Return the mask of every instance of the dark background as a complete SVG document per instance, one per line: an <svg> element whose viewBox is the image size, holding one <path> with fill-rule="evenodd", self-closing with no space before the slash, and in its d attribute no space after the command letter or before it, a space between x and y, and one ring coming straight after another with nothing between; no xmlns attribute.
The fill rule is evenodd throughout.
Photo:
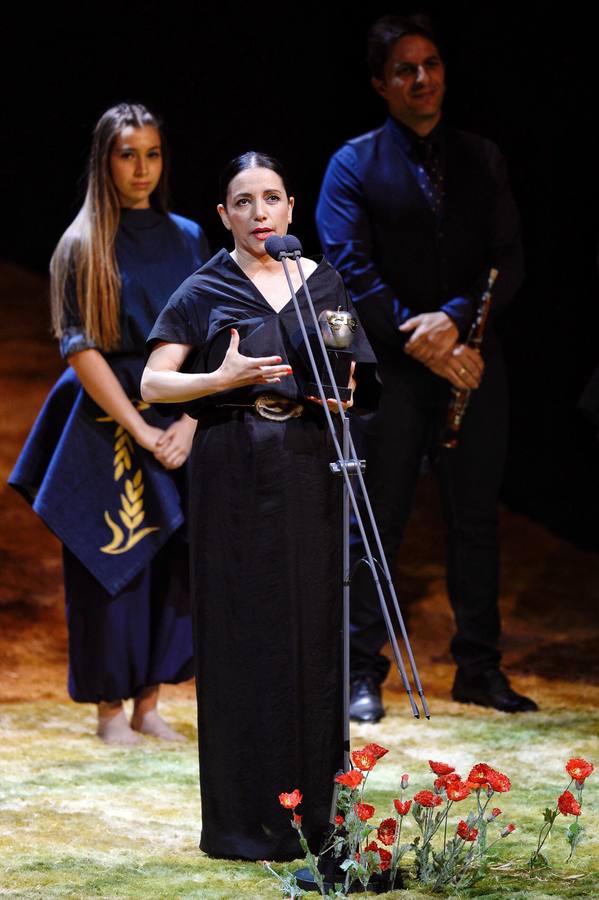
<svg viewBox="0 0 599 900"><path fill-rule="evenodd" d="M527 272L525 284L501 322L512 387L512 432L503 499L513 508L536 518L582 546L599 549L599 450L593 429L576 410L577 399L599 360L597 256L598 143L593 123L597 112L597 50L594 32L575 3L557 10L541 4L447 3L398 8L375 5L351 13L344 5L195 4L59 5L37 15L28 11L5 26L4 41L15 54L2 73L4 92L0 170L4 212L1 257L44 273L55 242L78 210L91 130L100 113L120 100L139 100L164 117L171 151L173 210L202 222L215 251L225 239L215 212L217 174L230 156L248 149L263 149L283 159L297 198L294 227L309 255L319 250L312 216L322 175L330 154L347 138L380 125L386 110L371 89L365 63L365 36L370 23L385 12L431 12L444 42L448 85L444 117L452 124L496 140L507 157L515 195L522 214Z"/></svg>

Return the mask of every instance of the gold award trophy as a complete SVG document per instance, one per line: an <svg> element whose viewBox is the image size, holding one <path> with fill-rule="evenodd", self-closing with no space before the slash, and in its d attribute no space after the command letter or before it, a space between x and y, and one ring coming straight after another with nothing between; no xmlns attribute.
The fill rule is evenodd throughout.
<svg viewBox="0 0 599 900"><path fill-rule="evenodd" d="M327 354L341 400L346 401L351 399L351 391L349 387L350 374L353 355L350 348L354 340L358 325L357 319L350 312L339 307L336 311L326 310L320 313L318 320L322 336L327 349ZM320 376L327 397L333 397L333 391L324 361L321 363ZM318 391L316 383L309 383L307 387L308 393L318 396Z"/></svg>

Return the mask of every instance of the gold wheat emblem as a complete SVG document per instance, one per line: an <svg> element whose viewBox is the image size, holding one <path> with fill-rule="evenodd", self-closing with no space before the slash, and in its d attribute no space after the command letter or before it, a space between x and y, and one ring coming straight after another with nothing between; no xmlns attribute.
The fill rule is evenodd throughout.
<svg viewBox="0 0 599 900"><path fill-rule="evenodd" d="M147 526L140 529L145 517L143 502L144 485L142 470L138 469L133 478L126 478L124 484L124 493L120 494L121 507L117 512L124 529L113 520L107 509L104 513L104 519L112 534L112 540L100 548L101 552L114 555L127 552L149 534L160 529L156 526ZM130 471L135 453L134 444L130 435L121 425L117 425L113 450L113 475L115 481L119 481L126 471ZM149 408L149 404L139 401L132 401L139 411ZM115 422L111 417L102 417L95 420L99 422Z"/></svg>
<svg viewBox="0 0 599 900"><path fill-rule="evenodd" d="M113 538L110 543L100 548L102 552L110 554L118 554L126 552L131 549L149 533L159 530L158 527L147 527L139 529L145 517L142 495L144 490L142 471L140 468L131 479L125 479L125 493L120 495L121 501L121 507L118 512L121 521L127 531L127 536L124 531L111 517L108 511L104 511L104 518L106 523L112 531Z"/></svg>

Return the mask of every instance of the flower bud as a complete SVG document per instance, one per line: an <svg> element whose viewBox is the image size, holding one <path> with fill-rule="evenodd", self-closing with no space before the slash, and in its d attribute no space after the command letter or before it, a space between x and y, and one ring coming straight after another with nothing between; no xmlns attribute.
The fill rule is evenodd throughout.
<svg viewBox="0 0 599 900"><path fill-rule="evenodd" d="M514 823L510 823L502 829L501 834L502 838L510 834L514 831L516 827Z"/></svg>
<svg viewBox="0 0 599 900"><path fill-rule="evenodd" d="M409 774L405 773L402 775L401 782L401 789L404 790L408 787L409 781Z"/></svg>
<svg viewBox="0 0 599 900"><path fill-rule="evenodd" d="M487 797L491 798L495 792L491 786L489 785L488 784L486 791Z"/></svg>

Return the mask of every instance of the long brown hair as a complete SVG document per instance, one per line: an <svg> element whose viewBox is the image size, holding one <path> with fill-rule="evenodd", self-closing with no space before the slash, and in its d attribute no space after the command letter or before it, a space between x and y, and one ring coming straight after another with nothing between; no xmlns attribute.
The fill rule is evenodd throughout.
<svg viewBox="0 0 599 900"><path fill-rule="evenodd" d="M167 210L167 192L166 149L160 121L144 105L123 103L108 109L95 125L87 172L87 189L82 207L59 241L50 261L52 318L53 331L60 339L65 329L65 307L74 301L74 293L82 325L87 337L100 349L107 351L118 346L120 335L120 279L114 249L114 243L119 223L120 207L118 195L110 173L110 155L117 136L126 127L140 128L146 126L156 127L161 135L163 166L161 178L150 199L152 206L162 211Z"/></svg>

